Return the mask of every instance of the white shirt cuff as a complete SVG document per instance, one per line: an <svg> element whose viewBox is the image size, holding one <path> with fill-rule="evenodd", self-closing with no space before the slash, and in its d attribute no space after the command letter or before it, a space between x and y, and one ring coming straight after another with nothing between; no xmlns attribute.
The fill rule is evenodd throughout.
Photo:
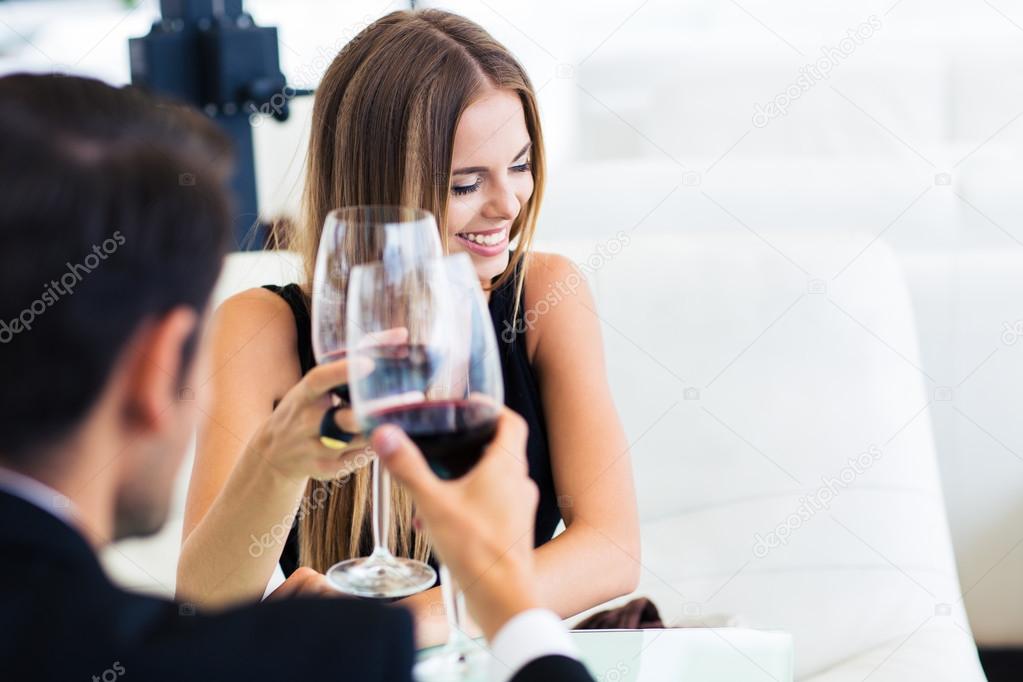
<svg viewBox="0 0 1023 682"><path fill-rule="evenodd" d="M537 608L525 611L516 615L501 628L490 643L491 661L490 679L494 682L506 682L530 662L546 656L559 655L578 659L578 653L560 619L550 610Z"/></svg>

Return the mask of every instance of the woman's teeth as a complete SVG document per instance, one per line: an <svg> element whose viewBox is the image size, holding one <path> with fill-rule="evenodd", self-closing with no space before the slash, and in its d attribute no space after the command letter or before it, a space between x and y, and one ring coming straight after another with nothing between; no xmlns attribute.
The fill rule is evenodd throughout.
<svg viewBox="0 0 1023 682"><path fill-rule="evenodd" d="M490 235L486 235L477 233L470 233L460 234L461 237L467 240L481 245L492 246L501 243L504 239L504 231L500 231Z"/></svg>

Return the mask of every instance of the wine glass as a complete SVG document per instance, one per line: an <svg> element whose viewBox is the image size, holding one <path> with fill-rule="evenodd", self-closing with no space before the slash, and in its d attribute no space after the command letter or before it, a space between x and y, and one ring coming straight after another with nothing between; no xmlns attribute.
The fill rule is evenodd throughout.
<svg viewBox="0 0 1023 682"><path fill-rule="evenodd" d="M326 218L320 241L314 273L311 306L312 340L317 363L324 363L343 358L347 355L346 303L352 268L364 263L381 262L391 267L406 268L441 256L442 251L437 224L432 214L424 210L397 206L353 206L332 211ZM390 480L375 458L372 462L372 530L374 549L369 557L352 559L335 564L325 574L335 589L356 596L378 598L398 598L419 592L432 586L436 580L436 572L426 563L393 556L385 544L388 535ZM323 415L320 428L321 440L327 447L343 450L356 435L344 432L337 427L334 415L350 401L347 385L334 388L335 404Z"/></svg>
<svg viewBox="0 0 1023 682"><path fill-rule="evenodd" d="M400 426L416 444L434 473L442 479L455 479L468 473L479 460L495 431L503 399L503 378L494 329L477 274L468 255L462 253L400 269L383 264L356 266L350 278L348 311L348 346L353 357L367 357L373 361L373 371L351 382L352 406L359 424L366 433L386 423ZM415 673L417 680L463 680L477 677L485 670L489 656L463 631L464 601L443 564L441 582L450 635L442 651L418 664Z"/></svg>

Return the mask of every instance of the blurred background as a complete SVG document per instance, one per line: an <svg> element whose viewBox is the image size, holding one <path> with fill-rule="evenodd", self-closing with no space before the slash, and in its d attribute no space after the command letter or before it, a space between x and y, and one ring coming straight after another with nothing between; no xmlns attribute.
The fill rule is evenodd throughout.
<svg viewBox="0 0 1023 682"><path fill-rule="evenodd" d="M733 320L713 346L721 357L707 364L679 349L632 348L627 329L606 339L613 378L636 370L622 355L644 356L685 377L685 388L706 391L721 373L767 376L775 357L759 348L784 328L789 310L815 295L837 296L845 282L872 277L867 265L882 252L892 254L905 287L916 333L892 339L846 304L848 333L890 360L892 376L908 374L923 387L929 436L937 458L963 599L976 642L990 655L1023 644L1023 424L1020 416L1023 365L1023 5L1005 0L822 0L779 3L765 0L467 1L413 3L456 11L480 23L523 61L541 101L550 178L539 230L541 241L598 246L621 232L699 241L705 234L785 272L785 285L758 298L766 323ZM122 84L130 81L128 38L146 35L160 13L157 1L0 1L0 72L64 70ZM294 88L312 89L339 48L369 22L410 2L300 0L249 0L244 6L258 24L278 27L281 70ZM252 112L259 217L269 220L292 215L298 206L312 98L296 96L286 123ZM662 411L649 405L620 405L631 438L640 437ZM740 440L785 460L763 444L773 430L801 428L777 422L735 429ZM732 403L752 391L783 408L788 394L735 380ZM679 417L660 442L684 439L689 417ZM819 395L840 397L848 390L839 374ZM804 256L803 244L827 243L827 257ZM813 349L812 324L789 331ZM886 402L884 385L855 399ZM700 291L674 291L679 304ZM736 287L749 273L735 272Z"/></svg>

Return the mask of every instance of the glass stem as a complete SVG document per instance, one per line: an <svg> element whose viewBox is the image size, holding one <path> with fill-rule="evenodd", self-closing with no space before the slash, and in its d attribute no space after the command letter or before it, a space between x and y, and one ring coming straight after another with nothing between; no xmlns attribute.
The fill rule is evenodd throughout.
<svg viewBox="0 0 1023 682"><path fill-rule="evenodd" d="M371 521L374 547L372 557L377 558L391 558L391 553L386 545L389 530L390 502L390 474L381 465L378 458L374 458L371 463L372 471L372 517Z"/></svg>
<svg viewBox="0 0 1023 682"><path fill-rule="evenodd" d="M470 651L471 639L464 633L463 626L466 621L465 614L465 601L464 596L459 588L455 583L446 565L441 563L440 567L441 593L449 632L446 647L448 651L457 654L461 658Z"/></svg>

